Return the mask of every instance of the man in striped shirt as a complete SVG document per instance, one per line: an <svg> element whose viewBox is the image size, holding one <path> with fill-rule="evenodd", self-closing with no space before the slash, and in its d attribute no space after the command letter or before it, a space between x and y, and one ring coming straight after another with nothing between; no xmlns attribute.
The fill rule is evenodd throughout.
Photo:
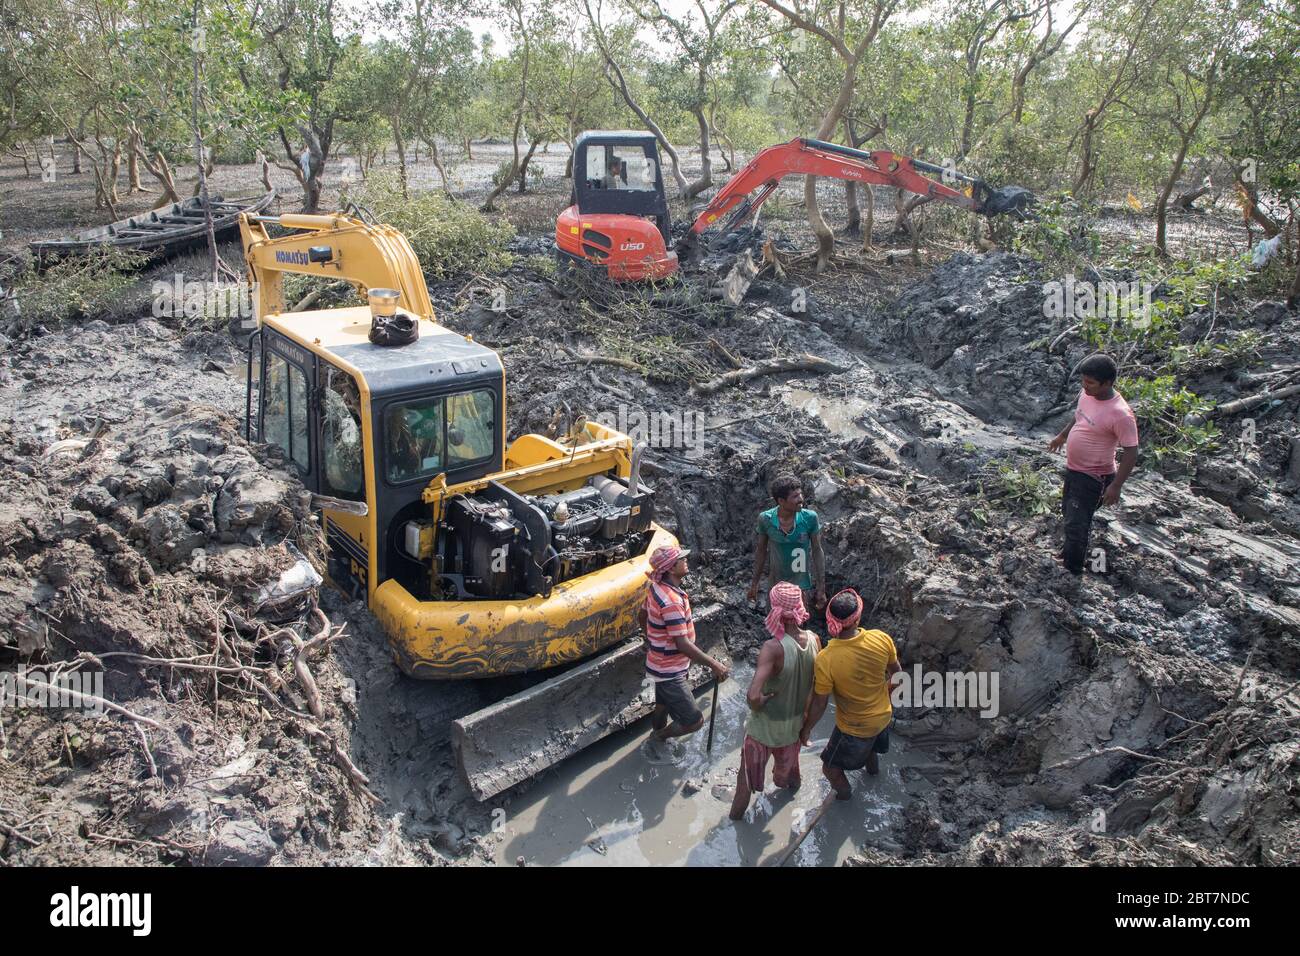
<svg viewBox="0 0 1300 956"><path fill-rule="evenodd" d="M692 660L710 668L718 681L728 678L728 668L699 649L696 644L689 597L681 586L688 572L687 551L675 545L657 548L650 557L651 567L642 618L647 646L646 669L655 686L655 706L652 716L653 730L646 749L650 757L662 756L665 741L699 731L704 721L704 715L696 704L688 679L688 671Z"/></svg>

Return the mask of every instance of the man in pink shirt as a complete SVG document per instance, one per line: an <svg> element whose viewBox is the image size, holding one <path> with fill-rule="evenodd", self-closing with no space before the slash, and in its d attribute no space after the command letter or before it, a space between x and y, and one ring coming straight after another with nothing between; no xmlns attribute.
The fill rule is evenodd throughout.
<svg viewBox="0 0 1300 956"><path fill-rule="evenodd" d="M1125 400L1113 387L1117 372L1115 362L1105 354L1095 354L1083 360L1078 368L1083 383L1074 418L1048 445L1051 452L1066 446L1067 462L1063 491L1064 538L1063 563L1072 574L1081 575L1086 555L1091 522L1096 509L1102 505L1114 506L1119 500L1122 486L1136 464L1139 439L1136 418ZM1117 448L1123 450L1117 469L1115 457Z"/></svg>

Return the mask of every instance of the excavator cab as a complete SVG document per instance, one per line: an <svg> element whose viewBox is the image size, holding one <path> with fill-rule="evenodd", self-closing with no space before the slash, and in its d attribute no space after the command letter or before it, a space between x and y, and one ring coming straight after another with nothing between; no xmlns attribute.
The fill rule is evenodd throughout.
<svg viewBox="0 0 1300 956"><path fill-rule="evenodd" d="M557 219L556 248L560 265L567 270L592 264L606 271L615 282L663 278L677 271L677 256L671 249L672 225L664 188L657 142L652 134L635 131L600 131L581 134L574 143L572 204Z"/></svg>

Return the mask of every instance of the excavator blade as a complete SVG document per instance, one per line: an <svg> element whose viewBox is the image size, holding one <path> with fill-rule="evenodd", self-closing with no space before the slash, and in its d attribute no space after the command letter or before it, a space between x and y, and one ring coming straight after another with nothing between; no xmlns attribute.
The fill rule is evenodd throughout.
<svg viewBox="0 0 1300 956"><path fill-rule="evenodd" d="M751 252L746 250L736 258L735 262L721 282L721 298L729 305L733 307L739 306L750 286L759 272L760 266L754 262Z"/></svg>
<svg viewBox="0 0 1300 956"><path fill-rule="evenodd" d="M485 800L541 772L649 714L654 705L654 690L645 679L645 654L641 640L632 640L528 689L453 722L453 744L461 770L477 800ZM731 663L718 623L722 606L714 604L694 611L697 645L722 663ZM689 681L696 690L713 679L710 670L692 664Z"/></svg>

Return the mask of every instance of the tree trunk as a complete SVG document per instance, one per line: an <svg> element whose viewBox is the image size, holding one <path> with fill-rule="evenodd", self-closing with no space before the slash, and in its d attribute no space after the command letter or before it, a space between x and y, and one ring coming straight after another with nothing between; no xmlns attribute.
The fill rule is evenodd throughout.
<svg viewBox="0 0 1300 956"><path fill-rule="evenodd" d="M409 199L408 191L407 169L405 145L401 127L401 119L398 114L390 117L398 157L399 169L399 178L403 199Z"/></svg>
<svg viewBox="0 0 1300 956"><path fill-rule="evenodd" d="M197 190L203 204L205 228L209 258L209 271L213 284L219 280L219 258L207 185L207 167L209 160L204 150L200 119L200 52L196 49L192 49L192 85L191 122L197 169ZM192 25L197 32L202 0L194 0Z"/></svg>
<svg viewBox="0 0 1300 956"><path fill-rule="evenodd" d="M1257 191L1253 185L1245 183L1241 178L1241 172L1238 168L1234 173L1239 195L1242 201L1244 215L1248 229L1252 221L1260 226L1264 231L1266 238L1271 238L1281 231L1281 226L1270 217L1259 207Z"/></svg>
<svg viewBox="0 0 1300 956"><path fill-rule="evenodd" d="M522 122L522 114L516 116L513 129L512 139L514 146L513 161L508 174L494 187L480 207L480 211L485 212L495 211L495 200L508 188L519 170L519 135Z"/></svg>
<svg viewBox="0 0 1300 956"><path fill-rule="evenodd" d="M872 236L874 225L874 201L875 197L874 186L870 184L864 184L864 190L866 205L866 213L862 236L862 248L865 252L871 249L873 241Z"/></svg>
<svg viewBox="0 0 1300 956"><path fill-rule="evenodd" d="M1094 155L1093 138L1095 126L1099 119L1094 110L1085 115L1082 131L1081 146L1080 167L1072 188L1072 194L1079 197L1089 185L1094 173Z"/></svg>
<svg viewBox="0 0 1300 956"><path fill-rule="evenodd" d="M683 198L688 205L697 196L712 186L712 169L710 128L702 108L697 108L692 111L696 117L699 130L701 163L701 176L697 181L689 186L683 194Z"/></svg>
<svg viewBox="0 0 1300 956"><path fill-rule="evenodd" d="M517 191L521 194L525 193L527 189L527 173L528 167L540 141L538 140L532 140L529 148L526 154L520 163L517 175Z"/></svg>
<svg viewBox="0 0 1300 956"><path fill-rule="evenodd" d="M140 176L138 156L140 148L140 139L139 134L133 131L128 138L128 195L144 191Z"/></svg>
<svg viewBox="0 0 1300 956"><path fill-rule="evenodd" d="M436 141L432 137L425 141L431 161L438 172L442 181L444 191L450 195L451 191L447 174L440 157L440 153Z"/></svg>
<svg viewBox="0 0 1300 956"><path fill-rule="evenodd" d="M834 234L821 215L816 198L816 176L806 176L804 195L809 224L818 242L816 271L823 271L829 263L834 250ZM846 62L838 96L824 116L816 138L827 141L832 135L839 123L844 110L850 101L855 87L858 56Z"/></svg>
<svg viewBox="0 0 1300 956"><path fill-rule="evenodd" d="M861 211L859 207L857 185L856 181L846 180L844 184L847 209L847 218L846 231L848 235L858 236L861 226Z"/></svg>
<svg viewBox="0 0 1300 956"><path fill-rule="evenodd" d="M1199 124L1199 117L1189 130L1181 136L1180 146L1172 168L1157 199L1155 210L1157 224L1156 228L1155 247L1161 257L1168 257L1167 244L1167 216L1170 197L1180 176L1191 141Z"/></svg>

